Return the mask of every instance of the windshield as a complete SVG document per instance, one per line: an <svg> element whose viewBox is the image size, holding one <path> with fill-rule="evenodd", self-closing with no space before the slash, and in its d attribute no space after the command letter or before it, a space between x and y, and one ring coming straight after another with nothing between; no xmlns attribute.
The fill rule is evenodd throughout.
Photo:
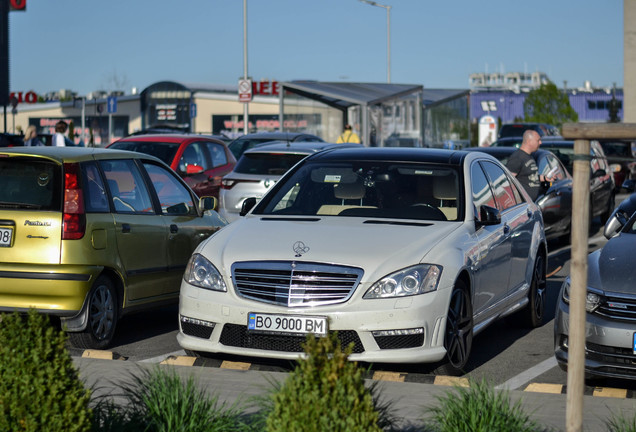
<svg viewBox="0 0 636 432"><path fill-rule="evenodd" d="M153 142L144 142L146 141L134 142L127 141L125 142L117 142L111 145L109 148L124 150L134 151L150 155L157 157L170 166L180 145L179 143Z"/></svg>
<svg viewBox="0 0 636 432"><path fill-rule="evenodd" d="M363 161L326 164L316 162L303 165L284 181L279 183L259 204L253 213L265 215L334 216L368 217L378 219L412 219L421 220L456 221L461 219L463 202L459 186L459 176L455 168L447 165L415 164L378 161Z"/></svg>

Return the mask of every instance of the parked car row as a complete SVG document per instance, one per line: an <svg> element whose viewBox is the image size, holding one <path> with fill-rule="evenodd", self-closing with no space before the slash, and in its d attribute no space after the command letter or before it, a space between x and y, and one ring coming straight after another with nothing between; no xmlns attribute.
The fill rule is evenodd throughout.
<svg viewBox="0 0 636 432"><path fill-rule="evenodd" d="M30 147L0 149L0 311L36 309L60 318L74 345L81 348L107 348L112 342L119 319L127 313L179 301L179 344L192 355L232 354L295 360L308 333L319 335L337 331L343 345L354 344L352 359L371 362L440 363L440 373L463 374L474 349L473 337L497 320L510 315L529 328L542 325L545 312L548 239L570 237L572 178L566 166L571 141L554 140L533 155L541 173L550 173L553 180L533 203L504 165L515 147L495 147L456 151L415 148L376 148L319 142L281 141L256 144L237 160L226 143L215 138L189 134L145 134L124 138L105 149ZM635 236L636 195L614 211L613 179L605 156L591 148L591 212L605 222L608 245L590 256L589 310L588 320L599 338L588 340L589 376L628 376L636 337L627 340L623 334L635 318L630 315L636 304L629 286L631 275L617 257ZM555 327L555 353L562 368L567 366L568 279L562 289Z"/></svg>

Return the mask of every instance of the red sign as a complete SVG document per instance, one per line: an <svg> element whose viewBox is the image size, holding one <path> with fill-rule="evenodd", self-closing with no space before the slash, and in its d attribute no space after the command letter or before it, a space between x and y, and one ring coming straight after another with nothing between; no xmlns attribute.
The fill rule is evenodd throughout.
<svg viewBox="0 0 636 432"><path fill-rule="evenodd" d="M268 95L279 96L279 84L277 81L273 81L262 80L262 81L253 83L253 94L258 95Z"/></svg>
<svg viewBox="0 0 636 432"><path fill-rule="evenodd" d="M10 6L10 11L26 11L26 4L27 0L9 0Z"/></svg>
<svg viewBox="0 0 636 432"><path fill-rule="evenodd" d="M36 93L32 91L30 91L23 94L23 92L14 92L10 93L10 99L15 97L17 99L18 103L23 103L23 102L31 104L37 103L38 99L38 97Z"/></svg>

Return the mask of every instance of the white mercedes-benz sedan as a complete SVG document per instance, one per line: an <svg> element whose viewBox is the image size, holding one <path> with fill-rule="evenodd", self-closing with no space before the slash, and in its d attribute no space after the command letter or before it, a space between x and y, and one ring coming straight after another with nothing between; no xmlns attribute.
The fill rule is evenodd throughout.
<svg viewBox="0 0 636 432"><path fill-rule="evenodd" d="M512 314L529 326L539 326L543 320L545 303L547 250L541 212L510 173L493 157L484 153L414 148L334 148L311 155L294 166L257 204L255 199L246 199L240 219L214 234L195 250L185 272L180 291L178 343L189 353L208 355L218 353L294 360L303 354L302 346L307 334L322 335L336 331L344 347L353 344L352 360L388 363L440 363L440 373L459 374L465 372L475 335L495 320Z"/></svg>

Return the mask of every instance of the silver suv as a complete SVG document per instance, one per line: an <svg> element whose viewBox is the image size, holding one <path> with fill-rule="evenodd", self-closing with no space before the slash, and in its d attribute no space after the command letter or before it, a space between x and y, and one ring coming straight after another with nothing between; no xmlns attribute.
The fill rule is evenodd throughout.
<svg viewBox="0 0 636 432"><path fill-rule="evenodd" d="M354 147L361 147L361 144L337 144L321 142L295 142L273 141L273 142L255 147L243 153L233 170L223 178L219 195L219 214L229 222L238 219L243 203L247 198L254 197L259 199L291 168L298 162L308 155L320 151L335 147L349 146Z"/></svg>

